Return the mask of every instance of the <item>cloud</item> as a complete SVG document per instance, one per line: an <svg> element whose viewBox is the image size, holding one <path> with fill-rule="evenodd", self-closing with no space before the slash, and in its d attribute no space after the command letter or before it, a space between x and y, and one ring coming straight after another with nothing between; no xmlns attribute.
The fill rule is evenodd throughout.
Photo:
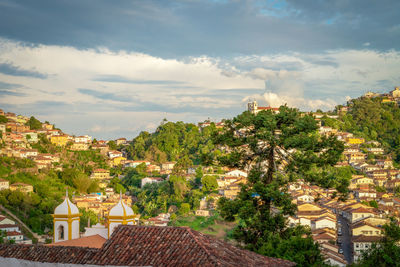
<svg viewBox="0 0 400 267"><path fill-rule="evenodd" d="M83 89L79 88L81 89L77 89L80 93L88 95L104 100L112 100L122 102L131 102L132 100L131 98L117 95L112 93L102 92L95 90L87 89Z"/></svg>
<svg viewBox="0 0 400 267"><path fill-rule="evenodd" d="M83 134L88 133L100 138L121 137L132 138L142 130L153 128L164 118L196 123L209 117L217 121L223 118L230 118L246 110L246 101L255 98L263 105L275 106L286 103L304 110L329 109L346 101L345 96L356 97L368 91L386 92L400 83L400 53L395 50L380 52L373 50L330 50L319 53L304 53L294 52L239 56L226 58L205 56L177 58L163 58L143 53L123 51L115 52L105 48L81 49L65 46L43 45L29 45L18 42L0 39L0 60L12 66L21 66L20 70L33 70L39 73L52 73L44 79L28 76L20 76L0 74L0 105L4 110L30 115L53 122L68 133Z"/></svg>
<svg viewBox="0 0 400 267"><path fill-rule="evenodd" d="M103 46L115 51L125 50L130 51L134 50L153 55L172 58L206 55L213 56L220 55L225 56L273 53L283 53L287 51L310 52L339 49L356 49L367 40L374 40L372 47L381 51L393 48L400 49L398 14L400 3L396 0L375 1L371 0L292 1L188 1L184 0L174 1L157 0L147 1L114 1L98 0L95 5L90 1L71 0L67 1L58 1L44 0L11 2L2 0L0 12L0 36L29 43L50 45L71 46L83 49Z"/></svg>
<svg viewBox="0 0 400 267"><path fill-rule="evenodd" d="M93 81L107 82L116 83L122 83L139 84L143 84L162 85L179 85L184 83L180 81L162 80L135 80L127 78L117 75L101 75L101 76L94 78Z"/></svg>
<svg viewBox="0 0 400 267"><path fill-rule="evenodd" d="M23 86L19 84L14 84L2 82L0 80L0 88L3 89L15 89L21 87Z"/></svg>
<svg viewBox="0 0 400 267"><path fill-rule="evenodd" d="M13 76L25 76L30 77L43 79L47 77L47 75L33 70L26 70L8 63L0 63L0 73Z"/></svg>
<svg viewBox="0 0 400 267"><path fill-rule="evenodd" d="M0 89L0 96L10 95L15 96L24 96L25 94L14 91L8 90L4 90Z"/></svg>

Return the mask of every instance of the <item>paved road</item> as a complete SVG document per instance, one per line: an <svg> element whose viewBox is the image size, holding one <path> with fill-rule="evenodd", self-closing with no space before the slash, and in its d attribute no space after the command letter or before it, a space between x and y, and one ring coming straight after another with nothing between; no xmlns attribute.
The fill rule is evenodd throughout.
<svg viewBox="0 0 400 267"><path fill-rule="evenodd" d="M343 250L343 254L348 263L351 263L353 259L351 241L351 237L349 225L347 224L347 220L342 216L339 215L338 218L339 221L341 221L342 235L337 237L339 237L342 241L342 243L340 246Z"/></svg>

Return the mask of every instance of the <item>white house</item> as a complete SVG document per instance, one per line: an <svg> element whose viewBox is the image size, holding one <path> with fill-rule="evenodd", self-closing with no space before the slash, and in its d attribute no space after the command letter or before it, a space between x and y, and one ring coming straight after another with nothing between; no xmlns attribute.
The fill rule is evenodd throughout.
<svg viewBox="0 0 400 267"><path fill-rule="evenodd" d="M156 177L146 177L141 180L141 186L142 188L147 184L162 182L163 180L162 178Z"/></svg>
<svg viewBox="0 0 400 267"><path fill-rule="evenodd" d="M0 215L0 225L15 225L15 222L12 220L7 218L7 217Z"/></svg>
<svg viewBox="0 0 400 267"><path fill-rule="evenodd" d="M247 177L248 176L247 172L246 172L236 169L237 170L233 170L227 173L224 174L227 176L243 177Z"/></svg>
<svg viewBox="0 0 400 267"><path fill-rule="evenodd" d="M9 181L4 179L1 179L0 177L0 190L5 190L9 189Z"/></svg>
<svg viewBox="0 0 400 267"><path fill-rule="evenodd" d="M23 239L23 234L19 232L15 231L10 231L6 233L7 237L7 240L13 240L17 243L20 243L18 242L23 241L24 237Z"/></svg>
<svg viewBox="0 0 400 267"><path fill-rule="evenodd" d="M336 231L336 220L333 219L329 217L325 216L323 217L312 220L311 225L311 229L315 229L328 228L335 229Z"/></svg>
<svg viewBox="0 0 400 267"><path fill-rule="evenodd" d="M108 154L109 158L111 159L119 157L122 157L123 155L123 153L119 151L109 151Z"/></svg>
<svg viewBox="0 0 400 267"><path fill-rule="evenodd" d="M74 137L74 142L77 143L91 143L92 141L92 137L87 135L83 135L85 136L80 136Z"/></svg>
<svg viewBox="0 0 400 267"><path fill-rule="evenodd" d="M297 195L297 200L300 201L308 203L313 203L314 201L314 197L310 195L306 194L302 194L298 196Z"/></svg>
<svg viewBox="0 0 400 267"><path fill-rule="evenodd" d="M12 232L13 231L19 232L20 230L18 226L19 225L13 224L0 224L0 231Z"/></svg>

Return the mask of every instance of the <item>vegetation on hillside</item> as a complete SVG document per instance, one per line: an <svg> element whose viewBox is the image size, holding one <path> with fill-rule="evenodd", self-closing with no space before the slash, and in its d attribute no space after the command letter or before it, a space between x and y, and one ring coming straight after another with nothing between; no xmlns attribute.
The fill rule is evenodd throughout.
<svg viewBox="0 0 400 267"><path fill-rule="evenodd" d="M195 165L199 164L210 165L218 154L219 152L216 148L211 139L211 135L217 130L213 122L210 126L204 128L200 131L196 125L189 123L177 122L175 123L164 120L154 133L142 132L134 139L131 145L125 148L129 158L136 160L141 160L146 159L154 162L161 163L168 161L178 161L183 158L187 157Z"/></svg>
<svg viewBox="0 0 400 267"><path fill-rule="evenodd" d="M349 102L349 110L346 114L340 115L338 120L325 117L323 121L326 126L331 126L340 130L350 132L357 136L365 138L366 140L379 141L387 151L391 152L392 156L395 161L400 162L400 109L398 105L393 103L382 103L382 97L369 98L367 97L360 97Z"/></svg>
<svg viewBox="0 0 400 267"><path fill-rule="evenodd" d="M283 258L296 262L300 266L323 266L323 259L318 248L311 237L310 230L298 225L294 228L288 227L287 216L296 214L296 205L292 204L291 197L287 191L288 183L301 179L324 187L333 186L342 194L347 194L347 187L340 184L341 179L331 179L340 173L330 177L332 171L330 167L338 161L344 148L343 144L334 137L319 136L317 123L312 116L302 116L298 110L281 106L278 114L268 111L262 111L255 115L247 111L227 122L222 134L216 135L216 143L230 147L230 152L226 156L224 162L232 166L250 169L247 184L243 185L237 199L231 200L222 197L218 203L218 208L222 217L229 221L239 219L239 223L233 232L233 237L248 249L267 256Z"/></svg>

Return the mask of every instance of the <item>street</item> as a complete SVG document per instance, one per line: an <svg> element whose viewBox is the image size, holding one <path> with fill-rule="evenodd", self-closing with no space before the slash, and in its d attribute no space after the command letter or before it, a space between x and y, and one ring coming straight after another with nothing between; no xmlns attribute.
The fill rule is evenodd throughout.
<svg viewBox="0 0 400 267"><path fill-rule="evenodd" d="M343 254L346 260L349 264L352 262L353 258L352 254L351 239L350 228L347 221L343 216L339 215L338 214L338 219L341 223L342 234L340 237L338 234L338 239L339 239L343 242L338 246L343 249ZM338 225L338 229L339 231L339 227Z"/></svg>

